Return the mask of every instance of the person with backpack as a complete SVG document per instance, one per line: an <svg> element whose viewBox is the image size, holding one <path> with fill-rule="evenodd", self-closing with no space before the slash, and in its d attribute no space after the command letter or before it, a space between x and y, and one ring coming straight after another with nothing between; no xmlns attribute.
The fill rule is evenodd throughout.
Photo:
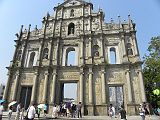
<svg viewBox="0 0 160 120"><path fill-rule="evenodd" d="M126 110L125 110L123 105L121 105L121 109L120 109L119 113L121 120L127 120L126 117Z"/></svg>

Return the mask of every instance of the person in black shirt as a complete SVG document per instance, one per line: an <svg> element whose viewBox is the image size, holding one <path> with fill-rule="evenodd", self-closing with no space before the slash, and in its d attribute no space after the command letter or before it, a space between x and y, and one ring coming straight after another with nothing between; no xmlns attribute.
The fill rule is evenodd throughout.
<svg viewBox="0 0 160 120"><path fill-rule="evenodd" d="M120 110L119 113L119 114L121 118L121 120L127 120L126 117L126 110L125 110L123 105L122 105Z"/></svg>

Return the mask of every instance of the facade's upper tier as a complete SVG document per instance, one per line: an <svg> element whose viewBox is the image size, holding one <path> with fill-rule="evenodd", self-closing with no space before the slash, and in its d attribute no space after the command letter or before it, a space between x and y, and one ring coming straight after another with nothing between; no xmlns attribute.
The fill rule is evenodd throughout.
<svg viewBox="0 0 160 120"><path fill-rule="evenodd" d="M60 4L56 7L54 7L54 14L50 16L48 13L43 19L42 24L42 28L40 29L35 28L33 31L31 31L30 37L34 39L35 38L41 38L44 34L48 37L60 37L65 38L70 36L74 37L73 36L77 37L81 35L104 33L105 34L116 34L122 32L136 31L135 30L135 25L130 18L128 19L130 20L121 22L119 16L119 23L114 23L114 21L112 19L110 23L106 23L104 20L105 15L101 9L100 8L98 12L93 12L93 4L91 3L85 2L81 0L65 0L65 2L61 4ZM26 28L23 32L23 37L24 39L27 38L27 32Z"/></svg>

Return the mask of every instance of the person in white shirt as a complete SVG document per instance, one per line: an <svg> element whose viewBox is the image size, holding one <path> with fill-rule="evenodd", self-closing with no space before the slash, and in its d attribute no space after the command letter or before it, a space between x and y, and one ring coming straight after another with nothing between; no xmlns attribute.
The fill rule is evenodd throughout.
<svg viewBox="0 0 160 120"><path fill-rule="evenodd" d="M54 105L53 108L52 116L53 118L57 118L58 114L58 113L56 105Z"/></svg>
<svg viewBox="0 0 160 120"><path fill-rule="evenodd" d="M0 106L0 120L2 120L3 111L4 107L3 109L3 103L1 103Z"/></svg>
<svg viewBox="0 0 160 120"><path fill-rule="evenodd" d="M21 109L21 104L20 102L17 106L16 111L16 115L15 120L19 120Z"/></svg>
<svg viewBox="0 0 160 120"><path fill-rule="evenodd" d="M115 109L112 104L110 104L108 112L110 117L113 118L111 117L115 117Z"/></svg>
<svg viewBox="0 0 160 120"><path fill-rule="evenodd" d="M27 109L28 113L28 120L34 120L36 112L35 108L35 104L33 102L32 105Z"/></svg>
<svg viewBox="0 0 160 120"><path fill-rule="evenodd" d="M12 111L13 107L14 106L10 106L9 108L8 115L8 120L11 120L13 109Z"/></svg>

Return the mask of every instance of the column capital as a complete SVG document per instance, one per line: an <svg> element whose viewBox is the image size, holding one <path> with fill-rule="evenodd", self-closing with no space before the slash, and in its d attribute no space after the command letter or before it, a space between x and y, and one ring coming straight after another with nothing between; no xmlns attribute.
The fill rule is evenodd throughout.
<svg viewBox="0 0 160 120"><path fill-rule="evenodd" d="M52 73L52 75L57 75L57 73Z"/></svg>
<svg viewBox="0 0 160 120"><path fill-rule="evenodd" d="M124 40L125 37L124 34L121 34L121 40Z"/></svg>
<svg viewBox="0 0 160 120"><path fill-rule="evenodd" d="M88 74L93 74L93 72L89 72Z"/></svg>
<svg viewBox="0 0 160 120"><path fill-rule="evenodd" d="M16 76L20 75L19 74L19 71L15 73Z"/></svg>
<svg viewBox="0 0 160 120"><path fill-rule="evenodd" d="M78 74L83 75L84 75L84 72L81 72Z"/></svg>
<svg viewBox="0 0 160 120"><path fill-rule="evenodd" d="M143 71L141 70L136 70L137 75Z"/></svg>
<svg viewBox="0 0 160 120"><path fill-rule="evenodd" d="M130 73L131 72L128 68L125 72L125 74Z"/></svg>
<svg viewBox="0 0 160 120"><path fill-rule="evenodd" d="M105 71L101 71L102 74L106 74L106 72Z"/></svg>
<svg viewBox="0 0 160 120"><path fill-rule="evenodd" d="M47 71L43 74L45 75L49 75L48 71Z"/></svg>
<svg viewBox="0 0 160 120"><path fill-rule="evenodd" d="M38 74L37 70L35 73L34 71L34 75L38 75Z"/></svg>

